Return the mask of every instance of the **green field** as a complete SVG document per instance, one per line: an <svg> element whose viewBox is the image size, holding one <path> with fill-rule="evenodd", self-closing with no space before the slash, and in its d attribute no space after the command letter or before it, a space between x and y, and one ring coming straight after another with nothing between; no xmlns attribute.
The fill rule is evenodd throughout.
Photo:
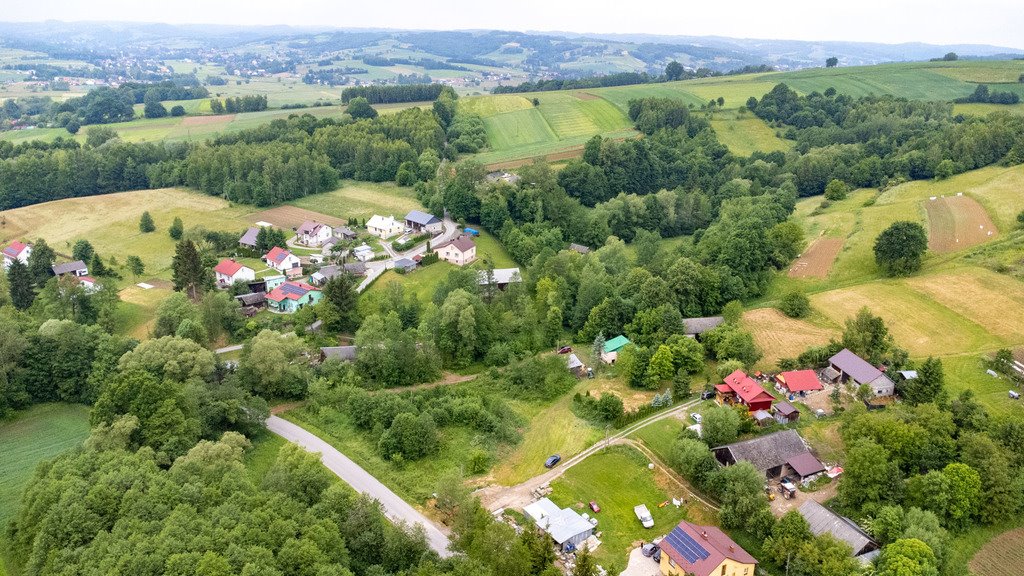
<svg viewBox="0 0 1024 576"><path fill-rule="evenodd" d="M88 408L80 405L54 404L45 404L34 406L15 415L13 419L0 422L0 523L5 528L0 531L0 574L4 573L8 549L4 544L6 537L6 525L15 515L20 504L21 494L30 480L38 463L51 458L82 443L88 435ZM6 566L14 574L13 566Z"/></svg>
<svg viewBox="0 0 1024 576"><path fill-rule="evenodd" d="M761 119L749 113L740 115L733 111L725 111L714 114L711 124L720 142L729 148L732 153L739 156L749 156L756 151L766 152L781 151L789 151L792 147L792 143L777 136L776 131Z"/></svg>
<svg viewBox="0 0 1024 576"><path fill-rule="evenodd" d="M574 507L580 512L586 512L598 519L597 531L602 532L601 543L594 555L598 563L609 569L614 565L621 569L625 567L628 554L638 541L648 541L669 531L680 521L688 518L688 507L677 508L670 503L662 508L658 504L682 495L679 489L672 489L665 478L647 468L648 461L637 449L621 446L614 446L605 451L599 452L576 465L552 484L551 500L562 507ZM634 514L633 507L644 503L651 512L655 527L649 529L643 528ZM591 513L587 505L593 499L601 508L600 513Z"/></svg>

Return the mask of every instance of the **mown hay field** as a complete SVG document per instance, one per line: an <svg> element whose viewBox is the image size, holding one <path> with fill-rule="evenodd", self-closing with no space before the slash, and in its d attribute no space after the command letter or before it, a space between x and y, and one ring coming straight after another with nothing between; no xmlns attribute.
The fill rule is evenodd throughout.
<svg viewBox="0 0 1024 576"><path fill-rule="evenodd" d="M756 151L767 152L790 150L792 146L790 142L776 136L776 132L761 119L751 114L745 114L741 116L731 112L715 113L711 125L721 143L728 147L733 154L740 156L749 156Z"/></svg>
<svg viewBox="0 0 1024 576"><path fill-rule="evenodd" d="M836 327L825 327L800 319L789 318L774 308L758 308L746 312L742 319L742 327L752 334L755 342L764 354L759 365L767 369L773 369L780 358L794 358L811 346L821 346L828 343L830 339L838 337L840 330Z"/></svg>
<svg viewBox="0 0 1024 576"><path fill-rule="evenodd" d="M1004 533L994 538L982 547L969 562L970 573L980 576L1012 576L1020 573L1020 568L1024 563L1024 528L1018 528Z"/></svg>
<svg viewBox="0 0 1024 576"><path fill-rule="evenodd" d="M956 252L996 238L997 230L985 209L972 198L965 196L946 196L924 201L928 218L928 249L937 252Z"/></svg>

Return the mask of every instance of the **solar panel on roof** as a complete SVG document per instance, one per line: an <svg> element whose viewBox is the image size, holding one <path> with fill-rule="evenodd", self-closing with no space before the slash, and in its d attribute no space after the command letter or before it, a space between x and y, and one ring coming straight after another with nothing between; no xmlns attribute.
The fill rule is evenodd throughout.
<svg viewBox="0 0 1024 576"><path fill-rule="evenodd" d="M677 527L666 537L670 544L685 558L687 562L693 563L700 559L706 559L710 557L710 553L681 528Z"/></svg>

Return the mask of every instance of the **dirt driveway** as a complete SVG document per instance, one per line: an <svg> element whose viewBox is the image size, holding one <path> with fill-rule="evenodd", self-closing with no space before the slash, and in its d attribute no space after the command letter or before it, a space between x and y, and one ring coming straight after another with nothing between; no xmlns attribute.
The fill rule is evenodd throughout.
<svg viewBox="0 0 1024 576"><path fill-rule="evenodd" d="M805 492L798 487L796 494L792 499L784 499L781 494L777 492L778 482L771 483L772 488L776 497L770 504L772 512L776 517L780 517L790 510L797 510L805 501L812 500L821 504L837 495L836 494L838 483L838 479L833 479L829 484L814 492Z"/></svg>
<svg viewBox="0 0 1024 576"><path fill-rule="evenodd" d="M651 558L645 557L641 552L641 548L638 547L631 551L626 569L621 572L619 576L660 576L660 571L659 565Z"/></svg>

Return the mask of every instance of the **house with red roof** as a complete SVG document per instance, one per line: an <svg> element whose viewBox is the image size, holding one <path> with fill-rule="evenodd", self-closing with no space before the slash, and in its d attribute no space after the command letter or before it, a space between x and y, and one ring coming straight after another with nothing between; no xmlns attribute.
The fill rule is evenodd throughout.
<svg viewBox="0 0 1024 576"><path fill-rule="evenodd" d="M814 370L807 369L803 370L787 371L774 376L776 381L788 394L799 394L814 391L822 390L823 386Z"/></svg>
<svg viewBox="0 0 1024 576"><path fill-rule="evenodd" d="M719 404L726 405L740 404L748 407L749 412L755 412L759 410L770 410L774 397L744 372L740 370L736 370L724 379L724 383L716 386L716 399Z"/></svg>
<svg viewBox="0 0 1024 576"><path fill-rule="evenodd" d="M659 544L662 552L660 565L661 573L665 576L753 576L758 562L753 557L717 527L696 525L682 520Z"/></svg>
<svg viewBox="0 0 1024 576"><path fill-rule="evenodd" d="M440 259L459 266L466 265L476 260L476 247L475 243L469 235L463 234L447 242L433 248Z"/></svg>
<svg viewBox="0 0 1024 576"><path fill-rule="evenodd" d="M304 282L286 281L276 287L267 294L266 298L269 310L280 313L293 313L306 306L315 304L321 300L322 293L319 289Z"/></svg>
<svg viewBox="0 0 1024 576"><path fill-rule="evenodd" d="M290 278L298 277L302 275L302 268L300 259L289 251L279 247L274 246L263 258L267 265Z"/></svg>
<svg viewBox="0 0 1024 576"><path fill-rule="evenodd" d="M17 241L13 241L7 246L2 249L3 265L5 272L16 259L24 264L28 265L28 259L32 251L32 245Z"/></svg>
<svg viewBox="0 0 1024 576"><path fill-rule="evenodd" d="M227 288L240 281L251 281L255 280L255 274L254 270L232 259L222 259L214 269L217 286L221 288Z"/></svg>

